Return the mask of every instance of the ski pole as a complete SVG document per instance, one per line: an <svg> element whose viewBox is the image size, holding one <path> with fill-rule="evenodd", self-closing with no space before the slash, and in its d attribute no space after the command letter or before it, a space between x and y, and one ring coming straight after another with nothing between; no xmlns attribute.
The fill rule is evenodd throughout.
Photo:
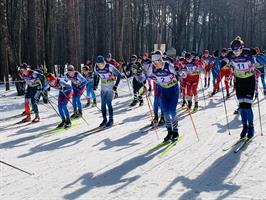
<svg viewBox="0 0 266 200"><path fill-rule="evenodd" d="M101 109L96 105L95 106L101 113ZM87 96L83 93L82 95L87 98Z"/></svg>
<svg viewBox="0 0 266 200"><path fill-rule="evenodd" d="M129 91L132 97L134 96L133 92L131 90L130 83L127 77L126 70L124 70L123 65L121 70L125 73L123 74L126 76L124 76L127 82L127 83L129 90ZM123 57L122 58L123 62L126 66L126 63ZM120 74L121 74L121 73L120 72Z"/></svg>
<svg viewBox="0 0 266 200"><path fill-rule="evenodd" d="M133 96L133 94L131 90L130 83L125 73L125 76L129 90L131 96Z"/></svg>
<svg viewBox="0 0 266 200"><path fill-rule="evenodd" d="M19 81L9 81L9 83L24 82L25 81L21 80ZM0 84L6 83L7 82L1 81Z"/></svg>
<svg viewBox="0 0 266 200"><path fill-rule="evenodd" d="M191 113L191 111L189 111L188 110L189 114L193 127L194 131L197 137L198 141L200 141L198 133L193 119Z"/></svg>
<svg viewBox="0 0 266 200"><path fill-rule="evenodd" d="M58 112L54 107L50 101L49 98L47 100L49 104L56 113L61 118L60 114ZM42 92L43 95L45 94ZM47 94L48 95L48 94ZM47 97L48 97L48 96Z"/></svg>
<svg viewBox="0 0 266 200"><path fill-rule="evenodd" d="M59 117L61 118L60 114L58 112L54 107L50 101L49 99L48 102L49 104Z"/></svg>
<svg viewBox="0 0 266 200"><path fill-rule="evenodd" d="M224 107L226 116L228 130L229 136L230 134L231 136L229 123L227 110L225 99L224 90L221 78L221 74L220 77L221 83L220 81L221 85L223 98Z"/></svg>
<svg viewBox="0 0 266 200"><path fill-rule="evenodd" d="M258 106L259 116L260 126L261 132L261 136L263 136L262 127L261 116L260 109L259 98L257 98Z"/></svg>
<svg viewBox="0 0 266 200"><path fill-rule="evenodd" d="M8 166L23 172L30 175L34 175L34 173L30 173L19 168L5 162L0 160L0 163L2 163Z"/></svg>
<svg viewBox="0 0 266 200"><path fill-rule="evenodd" d="M148 96L146 91L145 90L145 95L148 105L150 113L150 116L152 120L154 128L155 128L155 131L156 135L158 141L159 139L159 138L157 130L157 126L154 120L152 109L151 107L152 105L150 98Z"/></svg>
<svg viewBox="0 0 266 200"><path fill-rule="evenodd" d="M63 91L64 96L68 99L72 106L74 107L73 102L68 98L64 92ZM82 118L85 123L89 126L89 124L85 118L81 115L80 117Z"/></svg>
<svg viewBox="0 0 266 200"><path fill-rule="evenodd" d="M202 81L201 77L200 75L201 86L203 91L203 95L205 107L206 107L206 103L205 94Z"/></svg>

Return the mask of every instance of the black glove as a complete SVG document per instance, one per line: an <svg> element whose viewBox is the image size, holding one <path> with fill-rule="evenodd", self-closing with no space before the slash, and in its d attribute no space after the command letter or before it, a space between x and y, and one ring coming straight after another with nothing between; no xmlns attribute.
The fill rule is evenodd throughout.
<svg viewBox="0 0 266 200"><path fill-rule="evenodd" d="M76 84L73 83L72 85L73 89L78 89L80 87L78 86L80 85Z"/></svg>
<svg viewBox="0 0 266 200"><path fill-rule="evenodd" d="M117 86L115 84L113 87L113 91L117 91Z"/></svg>
<svg viewBox="0 0 266 200"><path fill-rule="evenodd" d="M96 91L97 90L97 86L93 86L93 90Z"/></svg>

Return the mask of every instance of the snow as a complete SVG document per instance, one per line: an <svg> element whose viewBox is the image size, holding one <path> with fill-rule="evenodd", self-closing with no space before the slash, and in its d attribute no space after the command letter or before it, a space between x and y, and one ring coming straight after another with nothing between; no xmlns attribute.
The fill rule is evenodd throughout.
<svg viewBox="0 0 266 200"><path fill-rule="evenodd" d="M1 178L0 183L0 200L58 200L62 199L101 200L166 199L191 200L195 199L208 200L218 199L241 200L259 200L266 199L266 148L265 137L261 136L257 101L253 104L255 128L257 136L249 146L239 153L235 154L232 150L226 151L221 150L236 141L242 128L239 116L232 113L238 105L234 96L226 101L231 135L228 134L226 116L221 92L211 98L207 98L207 93L205 89L205 105L202 90L199 94L199 100L200 110L192 115L200 140L198 141L190 118L178 105L179 123L179 131L185 138L181 141L164 156L159 158L161 150L146 154L147 149L160 142L166 135L166 128L160 128L156 131L142 132L141 128L150 123L150 113L145 99L145 106L131 110L127 110L131 100L126 83L124 79L118 89L120 98L113 100L115 127L93 134L85 132L98 126L102 119L100 111L96 108L89 108L84 110L84 117L89 125L81 119L73 121L76 126L64 132L63 131L52 134L41 134L46 130L54 127L59 123L60 119L50 105L41 103L39 107L42 122L26 126L13 124L22 118L3 119L23 112L24 96L17 97L13 84L10 91L5 92L3 86L0 87L0 160L35 174L31 176L0 163ZM266 120L266 102L260 90L260 103L262 124L265 136ZM56 99L52 96L56 96L57 91L51 90L51 98L56 109ZM99 93L97 90L98 106L100 107ZM81 101L85 104L85 96Z"/></svg>

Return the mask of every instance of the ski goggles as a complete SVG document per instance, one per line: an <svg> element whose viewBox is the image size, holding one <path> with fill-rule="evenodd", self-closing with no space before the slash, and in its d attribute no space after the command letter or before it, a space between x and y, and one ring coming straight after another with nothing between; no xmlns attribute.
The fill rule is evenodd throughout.
<svg viewBox="0 0 266 200"><path fill-rule="evenodd" d="M233 50L233 53L236 54L241 52L242 48L237 49Z"/></svg>
<svg viewBox="0 0 266 200"><path fill-rule="evenodd" d="M103 66L104 68L105 63L96 63L97 66L102 68Z"/></svg>

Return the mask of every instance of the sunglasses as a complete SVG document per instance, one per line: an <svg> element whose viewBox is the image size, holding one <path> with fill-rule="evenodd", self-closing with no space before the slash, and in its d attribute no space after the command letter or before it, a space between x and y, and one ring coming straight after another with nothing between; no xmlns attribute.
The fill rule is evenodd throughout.
<svg viewBox="0 0 266 200"><path fill-rule="evenodd" d="M100 67L105 65L103 64L105 63L96 63L98 67L99 65Z"/></svg>
<svg viewBox="0 0 266 200"><path fill-rule="evenodd" d="M241 52L241 48L240 48L236 50L233 50L233 53L237 53Z"/></svg>

